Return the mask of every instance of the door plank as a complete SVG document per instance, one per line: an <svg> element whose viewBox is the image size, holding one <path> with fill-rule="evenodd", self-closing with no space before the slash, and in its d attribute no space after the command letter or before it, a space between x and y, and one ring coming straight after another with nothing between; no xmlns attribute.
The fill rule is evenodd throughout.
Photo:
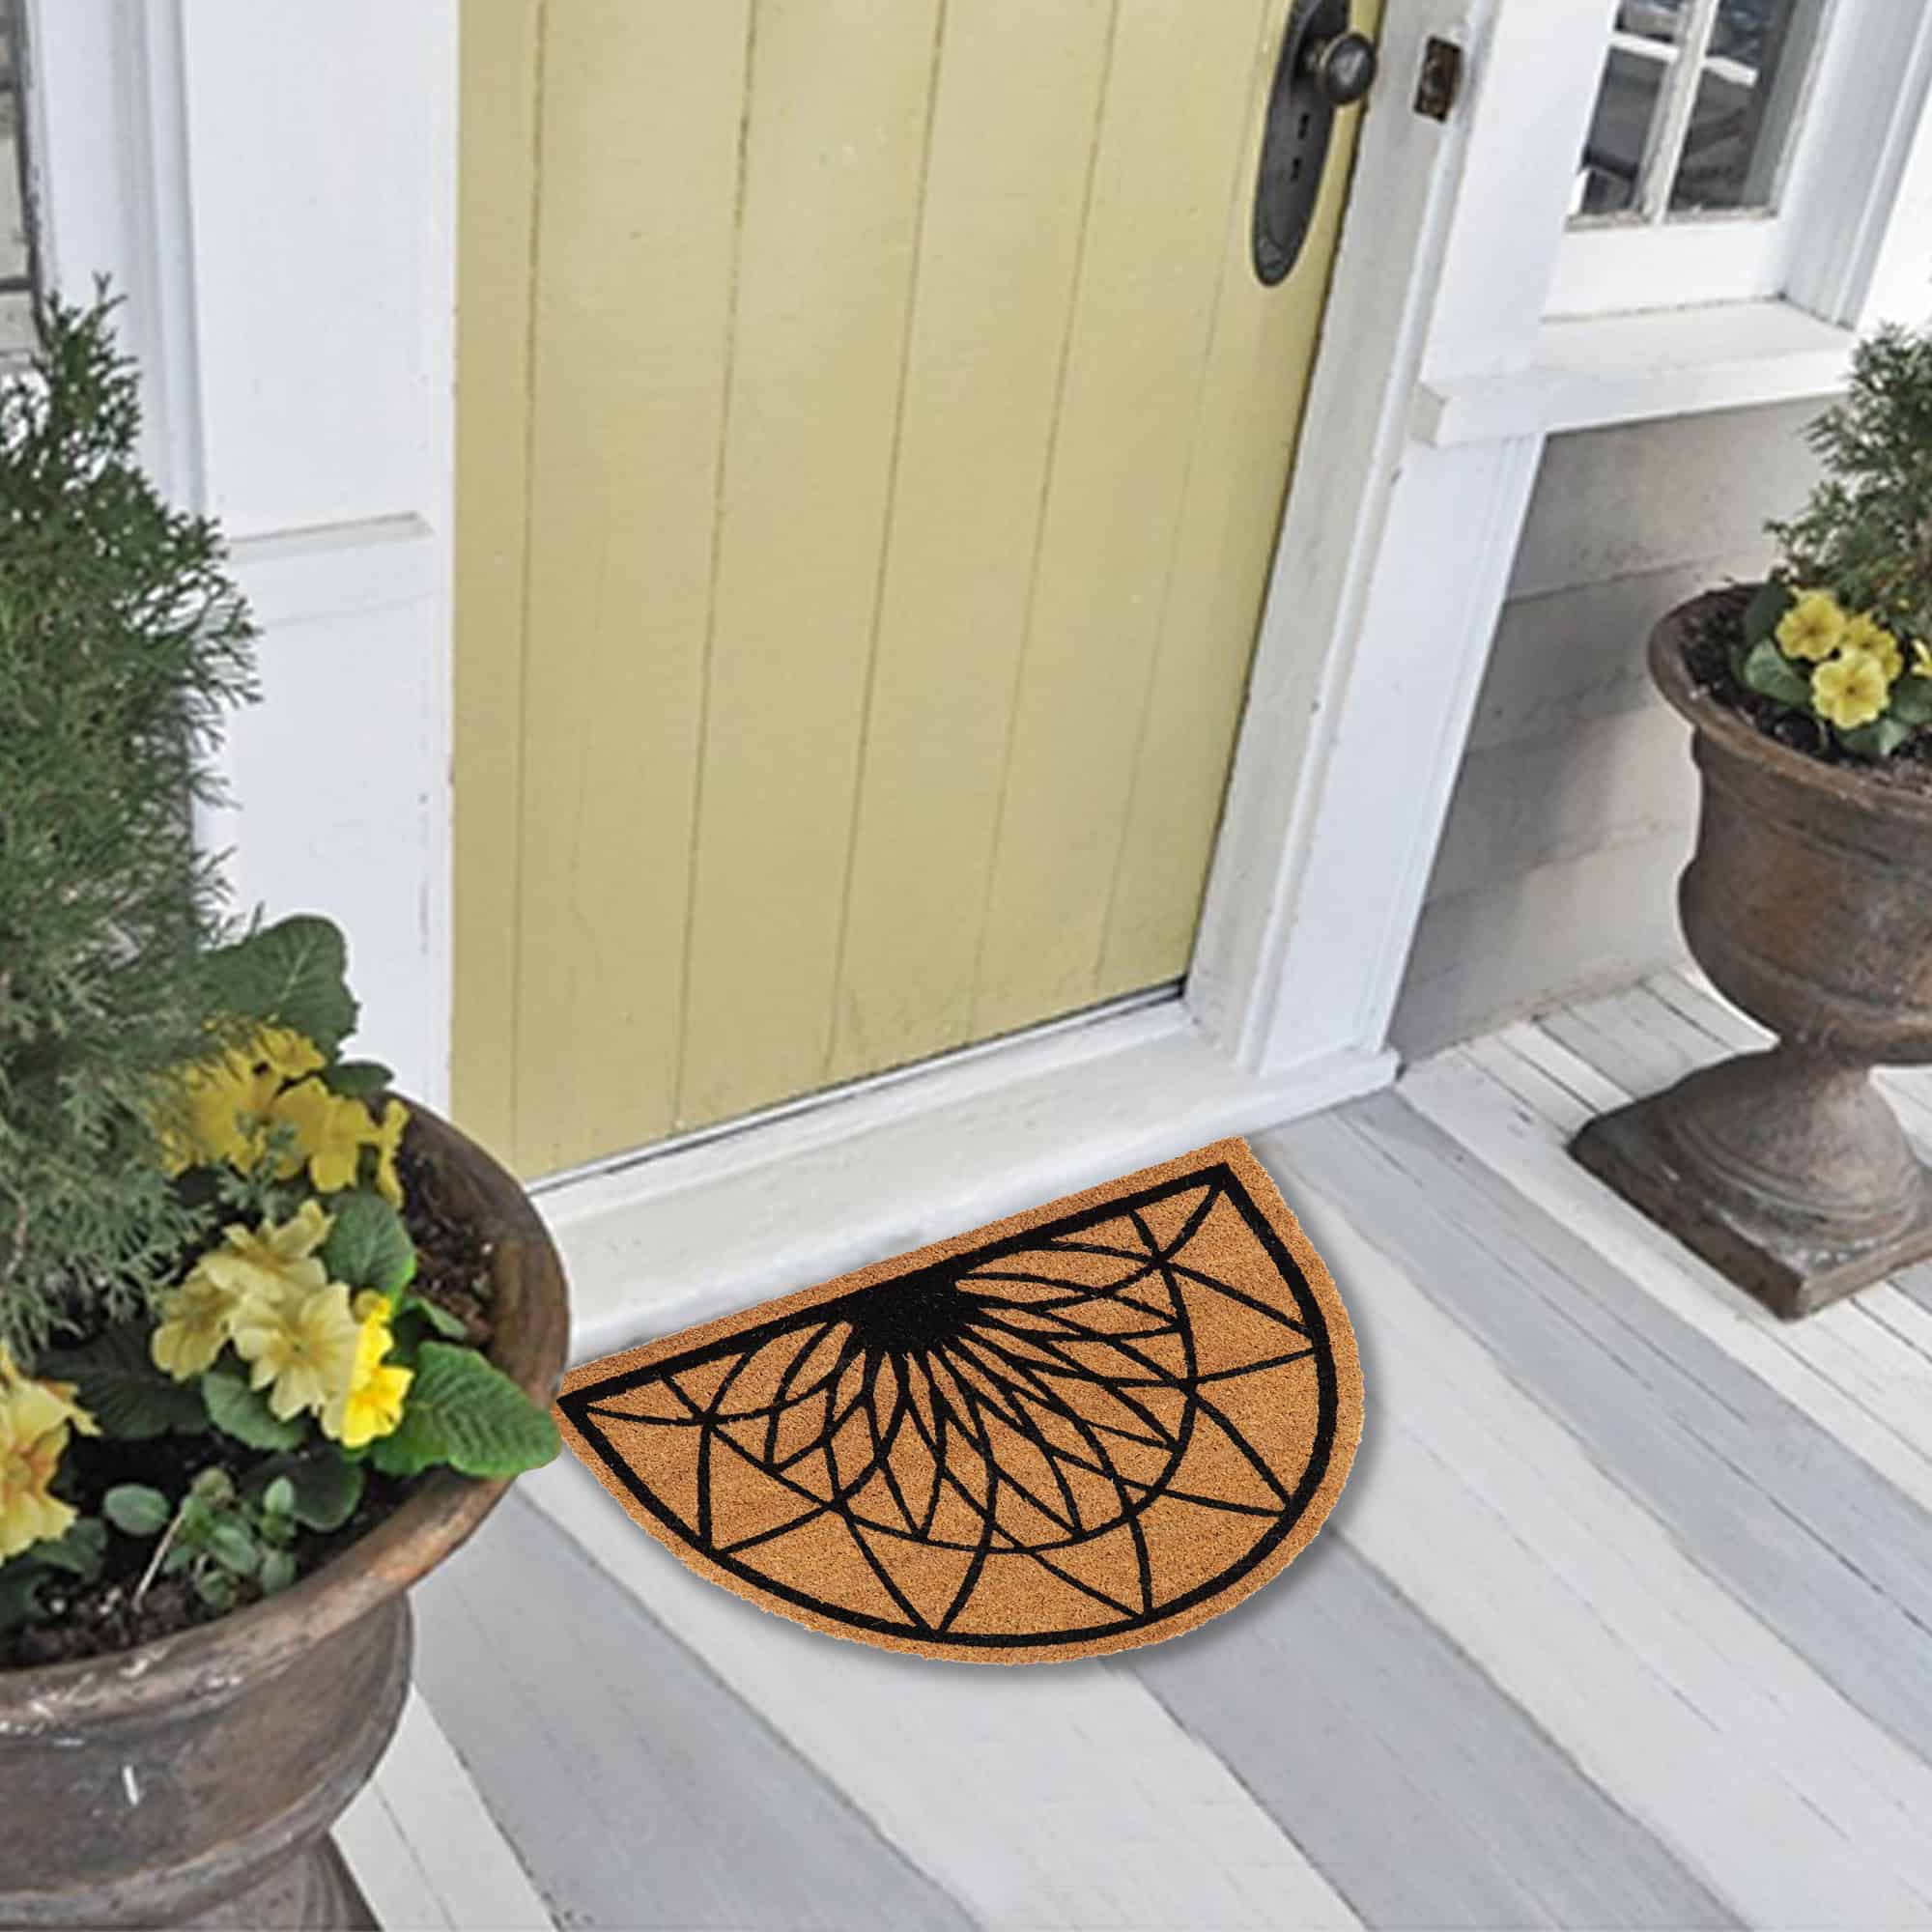
<svg viewBox="0 0 1932 1932"><path fill-rule="evenodd" d="M1359 115L1341 115L1302 259L1285 285L1264 289L1250 266L1253 175L1286 10L1275 10L1255 76L1224 251L1212 336L1186 471L1186 487L1162 603L1160 630L1110 893L1094 994L1106 999L1186 972L1219 820L1345 203ZM1380 0L1355 0L1354 24L1372 34L1379 22Z"/></svg>
<svg viewBox="0 0 1932 1932"><path fill-rule="evenodd" d="M519 923L520 731L523 670L532 251L536 160L536 57L541 0L499 0L497 5L465 7L460 23L461 156L459 172L454 621L462 645L454 661L453 1113L459 1123L487 1145L507 1151L513 1141L516 949L511 941Z"/></svg>
<svg viewBox="0 0 1932 1932"><path fill-rule="evenodd" d="M938 0L761 0L748 110L745 197L719 531L677 1118L681 1126L713 1121L821 1084L827 1054L865 694L902 383L939 14Z"/></svg>
<svg viewBox="0 0 1932 1932"><path fill-rule="evenodd" d="M1237 169L1248 157L1249 103L1265 46L1257 0L1205 0L1186 9L1128 0L1118 25L1039 554L972 1016L974 1034L987 1037L1096 998L1096 969L1201 391Z"/></svg>
<svg viewBox="0 0 1932 1932"><path fill-rule="evenodd" d="M1042 498L1116 0L1081 0L1041 10L1035 0L981 0L950 11L936 98L898 468L877 632L829 1076L843 1079L964 1042Z"/></svg>
<svg viewBox="0 0 1932 1932"><path fill-rule="evenodd" d="M748 45L748 0L687 8L636 7L630 0L572 0L549 7L544 53L527 673L525 681L524 862L516 1156L524 1173L548 1171L654 1138L670 1126L704 636L707 619L740 185L738 133Z"/></svg>

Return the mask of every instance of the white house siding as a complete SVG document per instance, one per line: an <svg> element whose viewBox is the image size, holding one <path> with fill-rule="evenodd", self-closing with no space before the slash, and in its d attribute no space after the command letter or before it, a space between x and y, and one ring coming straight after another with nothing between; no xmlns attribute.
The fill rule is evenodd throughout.
<svg viewBox="0 0 1932 1932"><path fill-rule="evenodd" d="M1553 437L1544 456L1393 1025L1394 1044L1410 1057L1487 1030L1501 1020L1575 994L1612 986L1683 957L1674 913L1674 881L1690 850L1697 798L1685 727L1653 691L1644 667L1644 644L1653 622L1677 602L1718 582L1760 574L1772 554L1762 523L1800 505L1816 469L1801 436L1822 400L1635 424Z"/></svg>

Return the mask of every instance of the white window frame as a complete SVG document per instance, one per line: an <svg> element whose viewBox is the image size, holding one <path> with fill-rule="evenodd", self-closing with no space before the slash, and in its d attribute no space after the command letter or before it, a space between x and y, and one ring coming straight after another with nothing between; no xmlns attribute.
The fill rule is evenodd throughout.
<svg viewBox="0 0 1932 1932"><path fill-rule="evenodd" d="M1658 221L1610 218L1574 220L1558 244L1546 313L1563 319L1720 302L1790 299L1830 321L1850 319L1820 303L1808 272L1821 254L1831 254L1833 229L1857 217L1883 149L1883 138L1914 78L1908 54L1918 35L1920 10L1889 0L1828 0L1770 212L1737 211ZM1575 57L1602 66L1614 6L1593 49L1578 45ZM1865 157L1862 166L1847 166L1847 151Z"/></svg>

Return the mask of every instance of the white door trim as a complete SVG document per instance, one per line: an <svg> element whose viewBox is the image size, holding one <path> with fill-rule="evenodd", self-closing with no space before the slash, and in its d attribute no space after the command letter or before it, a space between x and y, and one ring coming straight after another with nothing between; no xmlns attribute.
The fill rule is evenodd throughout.
<svg viewBox="0 0 1932 1932"><path fill-rule="evenodd" d="M1568 180L1561 169L1523 173L1524 153L1559 116L1579 126L1588 105L1545 91L1533 104L1500 99L1492 76L1525 57L1549 14L1487 0L1419 0L1388 9L1381 40L1382 77L1361 131L1355 170L1187 994L1194 1017L1236 1065L1260 1076L1383 1044L1536 458L1526 445L1508 463L1419 464L1408 428L1423 372L1470 344L1506 366L1520 351L1508 325L1518 310L1539 313L1547 269L1527 258L1527 234L1559 234ZM1431 38L1463 49L1463 93L1444 122L1413 113L1409 99Z"/></svg>
<svg viewBox="0 0 1932 1932"><path fill-rule="evenodd" d="M364 1026L357 1043L433 1106L446 1103L450 1027L450 532L458 0L27 0L31 123L52 279L70 300L85 300L101 273L122 298L118 334L142 370L143 461L174 502L219 515L259 624L264 701L234 719L222 761L235 783L237 810L199 813L203 843L226 853L241 905L327 911L348 928Z"/></svg>

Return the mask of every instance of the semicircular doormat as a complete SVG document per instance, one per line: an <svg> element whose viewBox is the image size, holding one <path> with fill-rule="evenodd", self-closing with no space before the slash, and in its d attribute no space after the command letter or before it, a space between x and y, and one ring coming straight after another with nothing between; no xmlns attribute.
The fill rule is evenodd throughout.
<svg viewBox="0 0 1932 1932"><path fill-rule="evenodd" d="M1281 1571L1311 1540L1340 1492L1361 1432L1362 1384L1351 1327L1329 1274L1245 1142L1231 1139L1080 1194L576 1370L566 1379L556 1411L568 1443L635 1520L697 1574L811 1628L885 1648L942 1658L1022 1662L1110 1652L1164 1639L1228 1608Z"/></svg>

